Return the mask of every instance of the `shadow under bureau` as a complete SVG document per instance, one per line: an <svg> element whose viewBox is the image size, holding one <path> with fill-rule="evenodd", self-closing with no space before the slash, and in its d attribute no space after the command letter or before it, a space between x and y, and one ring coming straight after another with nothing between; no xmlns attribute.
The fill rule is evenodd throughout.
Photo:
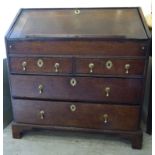
<svg viewBox="0 0 155 155"><path fill-rule="evenodd" d="M14 119L12 126L13 138L20 138L22 133L25 131L37 128L48 129L83 131L89 132L115 134L128 138L131 142L133 148L141 148L142 144L142 132L140 128L141 114L141 110L145 88L145 81L148 59L148 53L150 46L150 35L140 8L106 8L52 9L21 9L14 21L5 38L9 71L10 86Z"/></svg>

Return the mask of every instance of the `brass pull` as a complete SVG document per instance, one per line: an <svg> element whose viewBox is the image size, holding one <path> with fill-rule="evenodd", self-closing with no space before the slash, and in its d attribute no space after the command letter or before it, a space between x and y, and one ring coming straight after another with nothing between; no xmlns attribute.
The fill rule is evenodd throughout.
<svg viewBox="0 0 155 155"><path fill-rule="evenodd" d="M145 46L142 46L141 49L144 50L145 50Z"/></svg>
<svg viewBox="0 0 155 155"><path fill-rule="evenodd" d="M94 65L95 67L94 63L91 63L88 65L90 69L90 71L88 72L92 73L93 71Z"/></svg>
<svg viewBox="0 0 155 155"><path fill-rule="evenodd" d="M110 92L110 87L106 87L105 90L107 98L108 97Z"/></svg>
<svg viewBox="0 0 155 155"><path fill-rule="evenodd" d="M103 117L105 125L108 121L108 114L104 114Z"/></svg>
<svg viewBox="0 0 155 155"><path fill-rule="evenodd" d="M125 64L125 71L126 69L125 73L128 74L129 73L130 65L131 64Z"/></svg>
<svg viewBox="0 0 155 155"><path fill-rule="evenodd" d="M44 120L42 119L44 119L44 114L45 114L44 110L40 110L40 119Z"/></svg>
<svg viewBox="0 0 155 155"><path fill-rule="evenodd" d="M39 94L42 94L43 92L43 85L41 83L38 87L39 91Z"/></svg>
<svg viewBox="0 0 155 155"><path fill-rule="evenodd" d="M59 72L59 68L60 64L58 63L56 63L54 64L55 72Z"/></svg>
<svg viewBox="0 0 155 155"><path fill-rule="evenodd" d="M76 107L73 103L71 106L70 104L70 109L72 112L76 111Z"/></svg>
<svg viewBox="0 0 155 155"><path fill-rule="evenodd" d="M43 67L43 65L44 63L42 59L38 59L37 64L37 65L39 68Z"/></svg>
<svg viewBox="0 0 155 155"><path fill-rule="evenodd" d="M75 78L72 78L70 81L71 86L74 86L72 87L76 86L77 82Z"/></svg>
<svg viewBox="0 0 155 155"><path fill-rule="evenodd" d="M23 71L25 71L26 70L27 62L25 61L22 62Z"/></svg>
<svg viewBox="0 0 155 155"><path fill-rule="evenodd" d="M80 14L80 10L78 9L73 12L77 15Z"/></svg>
<svg viewBox="0 0 155 155"><path fill-rule="evenodd" d="M106 67L107 69L111 69L113 65L113 64L111 60L108 60L106 63Z"/></svg>

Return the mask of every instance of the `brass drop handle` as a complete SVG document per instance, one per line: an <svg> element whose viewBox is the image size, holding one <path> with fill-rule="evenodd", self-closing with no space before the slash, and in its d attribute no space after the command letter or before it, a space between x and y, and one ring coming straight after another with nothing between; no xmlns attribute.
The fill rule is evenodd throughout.
<svg viewBox="0 0 155 155"><path fill-rule="evenodd" d="M72 78L70 81L70 85L74 87L75 85L76 87L77 82L75 78Z"/></svg>
<svg viewBox="0 0 155 155"><path fill-rule="evenodd" d="M42 119L44 119L44 114L45 114L44 110L40 110L40 119L44 120Z"/></svg>
<svg viewBox="0 0 155 155"><path fill-rule="evenodd" d="M104 114L103 117L105 125L108 121L108 114Z"/></svg>
<svg viewBox="0 0 155 155"><path fill-rule="evenodd" d="M130 65L131 64L125 64L125 71L126 69L125 73L128 74L129 73Z"/></svg>
<svg viewBox="0 0 155 155"><path fill-rule="evenodd" d="M39 91L39 94L42 94L43 92L43 85L41 83L38 87Z"/></svg>
<svg viewBox="0 0 155 155"><path fill-rule="evenodd" d="M76 107L73 103L71 106L70 104L70 108L71 112L72 112L76 111Z"/></svg>
<svg viewBox="0 0 155 155"><path fill-rule="evenodd" d="M144 50L145 50L145 46L142 46L141 49Z"/></svg>
<svg viewBox="0 0 155 155"><path fill-rule="evenodd" d="M26 71L27 62L25 61L22 62L23 71Z"/></svg>
<svg viewBox="0 0 155 155"><path fill-rule="evenodd" d="M88 67L89 67L90 70L89 71L91 74L93 71L94 66L95 67L94 63L89 63Z"/></svg>
<svg viewBox="0 0 155 155"><path fill-rule="evenodd" d="M59 72L59 70L60 64L58 63L56 63L54 64L55 72Z"/></svg>
<svg viewBox="0 0 155 155"><path fill-rule="evenodd" d="M107 98L108 97L110 92L110 87L106 87L105 90Z"/></svg>

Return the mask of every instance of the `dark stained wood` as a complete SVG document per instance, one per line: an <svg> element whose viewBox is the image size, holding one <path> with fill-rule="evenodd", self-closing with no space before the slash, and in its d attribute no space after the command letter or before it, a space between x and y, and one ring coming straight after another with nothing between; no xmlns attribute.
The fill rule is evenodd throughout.
<svg viewBox="0 0 155 155"><path fill-rule="evenodd" d="M132 135L130 135L131 142L132 144L132 148L137 149L141 149L142 147L143 136L142 132L137 132L139 133L135 133Z"/></svg>
<svg viewBox="0 0 155 155"><path fill-rule="evenodd" d="M26 131L37 128L45 129L82 131L98 133L115 134L126 138L130 140L133 148L141 149L142 145L142 132L140 129L140 118L145 88L148 59L150 47L150 36L143 16L140 8L79 8L81 14L75 15L75 8L65 9L51 9L22 9L14 21L5 38L8 62L10 82L10 86L14 116L14 122L12 126L12 134L14 138L21 138L22 134ZM113 65L111 69L106 69L105 64L108 59L112 61ZM40 57L44 62L43 68L38 68L36 64ZM53 66L56 62L60 63L59 73L55 73ZM124 65L130 63L129 73L126 75ZM89 73L89 63L94 63L93 73ZM27 61L26 71L22 71L22 62ZM70 83L72 79L76 80L77 84L73 87ZM110 87L109 96L106 96L105 88ZM44 86L40 94L39 92L39 85ZM76 107L76 111L71 111L71 105ZM104 114L108 115L106 124ZM44 112L41 119L40 110Z"/></svg>
<svg viewBox="0 0 155 155"><path fill-rule="evenodd" d="M17 125L14 123L12 123L12 134L13 138L14 138L18 139L22 137L23 132L26 131L32 130L32 127L30 126L25 126Z"/></svg>
<svg viewBox="0 0 155 155"><path fill-rule="evenodd" d="M110 58L112 59L92 58L75 58L74 60L76 61L75 64L76 67L74 71L75 74L85 74L94 75L98 74L105 75L127 75L125 76L132 75L144 75L145 60L140 60L120 59L116 59ZM35 74L50 73L55 73L59 76L59 73L64 73L68 74L72 73L73 69L72 66L73 62L72 58L67 58L59 57L61 58L55 57L50 58L44 57L10 57L10 69L12 73L18 73L27 74L31 73ZM44 64L41 68L37 66L37 60L42 59ZM113 68L109 69L106 67L106 62L110 60L112 63L112 67ZM90 73L89 63L94 63L93 73ZM129 74L126 74L125 64L130 64ZM27 62L26 69L27 70L23 71L22 62L26 61ZM55 66L54 68L55 63L59 63L60 65L58 69L58 72L55 72Z"/></svg>
<svg viewBox="0 0 155 155"><path fill-rule="evenodd" d="M119 8L111 9L88 9L78 9L80 10L79 14L75 14L75 9L70 9L66 10L58 9L31 10L22 10L20 17L18 19L10 36L10 38L18 38L33 37L31 38L40 37L80 37L84 36L107 37L114 36L119 37L130 38L147 39L147 36L141 20L139 16L138 8L129 8L123 9Z"/></svg>
<svg viewBox="0 0 155 155"><path fill-rule="evenodd" d="M140 110L139 106L129 106L113 105L81 103L67 102L56 102L42 101L20 100L13 100L14 116L14 120L19 123L39 124L42 125L69 126L85 128L99 128L103 129L124 130L137 130L139 126L138 124L139 110ZM76 106L76 110L71 112L70 108L71 104ZM108 114L107 123L104 123L104 119L103 116L104 114ZM44 119L40 119L40 111L43 110L44 112Z"/></svg>
<svg viewBox="0 0 155 155"><path fill-rule="evenodd" d="M95 74L112 75L144 75L145 60L140 60L118 59L111 59L113 58L107 59L100 59L102 58L97 59L91 58L92 59L84 58L80 58L82 59L77 59L76 64L76 73L85 74L90 74L90 72L89 64L92 63L94 64L93 72L91 74ZM106 66L106 63L110 60L112 62L112 66L109 70ZM128 74L126 72L125 66L126 64L130 64L130 68Z"/></svg>
<svg viewBox="0 0 155 155"><path fill-rule="evenodd" d="M143 80L137 79L128 79L106 78L101 78L81 77L77 77L45 76L35 76L15 75L11 75L10 77L12 88L12 96L15 97L25 98L25 97L29 98L50 99L54 100L81 101L89 101L96 102L94 101L103 102L125 103L136 104L142 104L138 102L141 100L141 96L143 84ZM38 87L41 83L42 84L44 88L43 89L43 93L39 95L39 91ZM77 82L76 86L71 86L70 82L73 77ZM110 87L110 90L108 98L106 95L105 89L106 87Z"/></svg>
<svg viewBox="0 0 155 155"><path fill-rule="evenodd" d="M21 137L21 133L25 133L23 132L32 129L41 129L61 131L61 130L66 131L77 131L82 132L97 133L95 134L100 133L105 134L118 135L131 141L132 147L132 148L137 149L141 149L142 147L142 140L143 136L142 135L142 131L139 129L135 131L130 131L116 130L96 129L73 127L57 126L42 125L26 124L14 122L12 124L13 128L12 129L13 136L20 135L19 137L14 137L20 139ZM15 135L13 134L16 133Z"/></svg>
<svg viewBox="0 0 155 155"><path fill-rule="evenodd" d="M141 41L142 42L124 41L126 40L121 41L115 40L117 41L95 41L91 40L87 41L77 41L79 40L73 41L54 41L56 40L51 41L47 41L43 40L44 41L13 41L9 43L8 44L9 48L11 44L11 47L8 52L10 54L28 54L26 55L33 54L60 55L84 55L113 56L145 56L146 54L147 46L147 42ZM145 47L144 48L144 49L141 48Z"/></svg>
<svg viewBox="0 0 155 155"><path fill-rule="evenodd" d="M151 74L151 78L150 81L151 79L150 84L149 94L149 98L148 103L149 101L148 105L148 109L147 112L148 110L147 116L146 129L146 133L150 134L151 136L152 132L152 70L150 74Z"/></svg>
<svg viewBox="0 0 155 155"><path fill-rule="evenodd" d="M22 73L26 74L29 73L39 73L37 74L46 73L57 73L59 76L59 73L72 73L72 59L66 58L60 58L56 57L52 58L40 57L32 57L34 58L25 57L19 58L15 57L11 57L10 60L10 68L11 72ZM43 60L43 65L42 67L38 67L37 65L37 61L40 59ZM24 62L25 61L27 62L26 69L27 70L23 71L22 63ZM55 72L55 63L59 63L58 72Z"/></svg>

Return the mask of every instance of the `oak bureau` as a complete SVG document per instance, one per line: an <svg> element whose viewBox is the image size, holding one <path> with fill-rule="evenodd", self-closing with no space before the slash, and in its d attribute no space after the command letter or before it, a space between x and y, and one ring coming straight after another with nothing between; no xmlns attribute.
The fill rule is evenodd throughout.
<svg viewBox="0 0 155 155"><path fill-rule="evenodd" d="M92 132L118 135L126 138L130 140L133 148L141 149L142 145L142 132L140 127L141 117L141 109L143 102L146 75L148 60L148 53L150 46L150 35L140 8L86 8L52 9L21 9L5 37L9 71L10 87L12 98L12 102L14 121L12 124L12 133L14 138L21 138L22 132L37 128L42 129L66 130Z"/></svg>

